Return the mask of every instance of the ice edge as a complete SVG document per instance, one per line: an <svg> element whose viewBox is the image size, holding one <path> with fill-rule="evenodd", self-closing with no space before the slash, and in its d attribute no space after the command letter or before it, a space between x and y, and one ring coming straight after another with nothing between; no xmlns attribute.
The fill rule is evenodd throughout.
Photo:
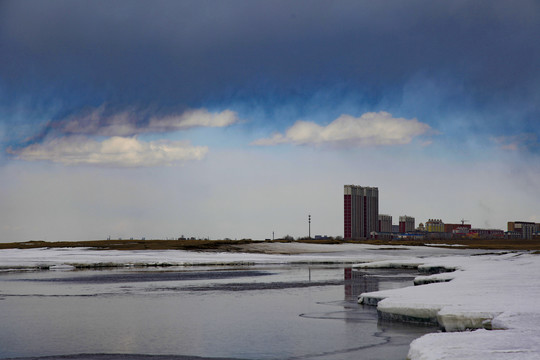
<svg viewBox="0 0 540 360"><path fill-rule="evenodd" d="M501 313L480 312L474 313L469 312L466 316L460 316L456 314L442 312L443 306L433 306L429 307L424 304L413 307L410 304L406 306L399 306L399 304L394 302L385 301L390 295L385 295L386 291L378 291L359 294L358 303L370 306L377 306L377 312L380 319L388 321L397 321L409 323L432 325L438 326L443 331L449 332L482 329L493 330L492 319ZM416 268L419 272L429 274L415 277L413 285L417 286L438 283L451 282L455 277L455 272L460 270L454 266L427 265L418 263L379 262L371 264L369 263L359 265L358 267L367 268L375 268L412 269Z"/></svg>

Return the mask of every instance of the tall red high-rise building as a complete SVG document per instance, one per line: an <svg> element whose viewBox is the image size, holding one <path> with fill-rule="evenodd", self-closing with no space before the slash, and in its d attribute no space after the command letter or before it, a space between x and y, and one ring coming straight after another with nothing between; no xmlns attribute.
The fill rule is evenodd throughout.
<svg viewBox="0 0 540 360"><path fill-rule="evenodd" d="M369 238L372 231L378 231L378 187L365 187L354 185L344 185L344 239Z"/></svg>

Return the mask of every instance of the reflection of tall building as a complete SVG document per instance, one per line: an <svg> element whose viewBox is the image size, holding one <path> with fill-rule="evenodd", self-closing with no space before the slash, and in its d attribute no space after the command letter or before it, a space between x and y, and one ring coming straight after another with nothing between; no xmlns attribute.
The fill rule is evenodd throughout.
<svg viewBox="0 0 540 360"><path fill-rule="evenodd" d="M379 232L392 232L392 216L390 215L380 214L378 217L379 224L378 229Z"/></svg>
<svg viewBox="0 0 540 360"><path fill-rule="evenodd" d="M379 290L379 278L362 271L354 270L350 268L344 268L344 282L345 300L350 301L357 300L359 295L366 292L373 292Z"/></svg>
<svg viewBox="0 0 540 360"><path fill-rule="evenodd" d="M365 187L353 185L344 185L344 238L349 239L366 238L370 237L370 233L378 230L378 187Z"/></svg>
<svg viewBox="0 0 540 360"><path fill-rule="evenodd" d="M408 216L404 215L406 216L400 216L399 219L399 232L401 233L414 232L415 230L415 218L413 217Z"/></svg>

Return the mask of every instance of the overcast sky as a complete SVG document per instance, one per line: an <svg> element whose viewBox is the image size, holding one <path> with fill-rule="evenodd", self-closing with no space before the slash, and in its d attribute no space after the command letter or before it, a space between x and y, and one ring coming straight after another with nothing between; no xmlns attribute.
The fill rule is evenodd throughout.
<svg viewBox="0 0 540 360"><path fill-rule="evenodd" d="M308 235L307 215L312 215L312 234L343 235L343 184L379 187L379 212L391 214L396 224L400 215L414 216L417 224L435 217L452 224L466 218L474 227L506 229L507 220L540 221L540 1L526 1L358 1L4 1L0 1L0 241L71 240L129 237L162 238L184 236L219 238L264 238Z"/></svg>

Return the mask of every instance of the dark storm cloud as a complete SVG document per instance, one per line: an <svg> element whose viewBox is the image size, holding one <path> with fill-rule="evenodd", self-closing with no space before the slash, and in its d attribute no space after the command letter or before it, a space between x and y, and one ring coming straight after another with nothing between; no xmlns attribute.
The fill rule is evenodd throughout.
<svg viewBox="0 0 540 360"><path fill-rule="evenodd" d="M7 89L3 103L8 105L26 98L36 103L61 99L59 117L65 117L85 106L99 106L104 103L120 112L131 106L169 111L213 105L224 106L233 101L249 101L256 98L269 105L293 99L300 103L322 89L336 89L345 93L356 93L374 104L393 93L398 98L409 81L419 76L444 85L449 82L460 90L452 100L457 107L467 99L477 106L500 106L501 100L515 104L524 115L523 126L533 124L538 118L540 46L537 37L540 32L540 3L536 1L344 1L198 1L5 1L0 3L0 89Z"/></svg>

